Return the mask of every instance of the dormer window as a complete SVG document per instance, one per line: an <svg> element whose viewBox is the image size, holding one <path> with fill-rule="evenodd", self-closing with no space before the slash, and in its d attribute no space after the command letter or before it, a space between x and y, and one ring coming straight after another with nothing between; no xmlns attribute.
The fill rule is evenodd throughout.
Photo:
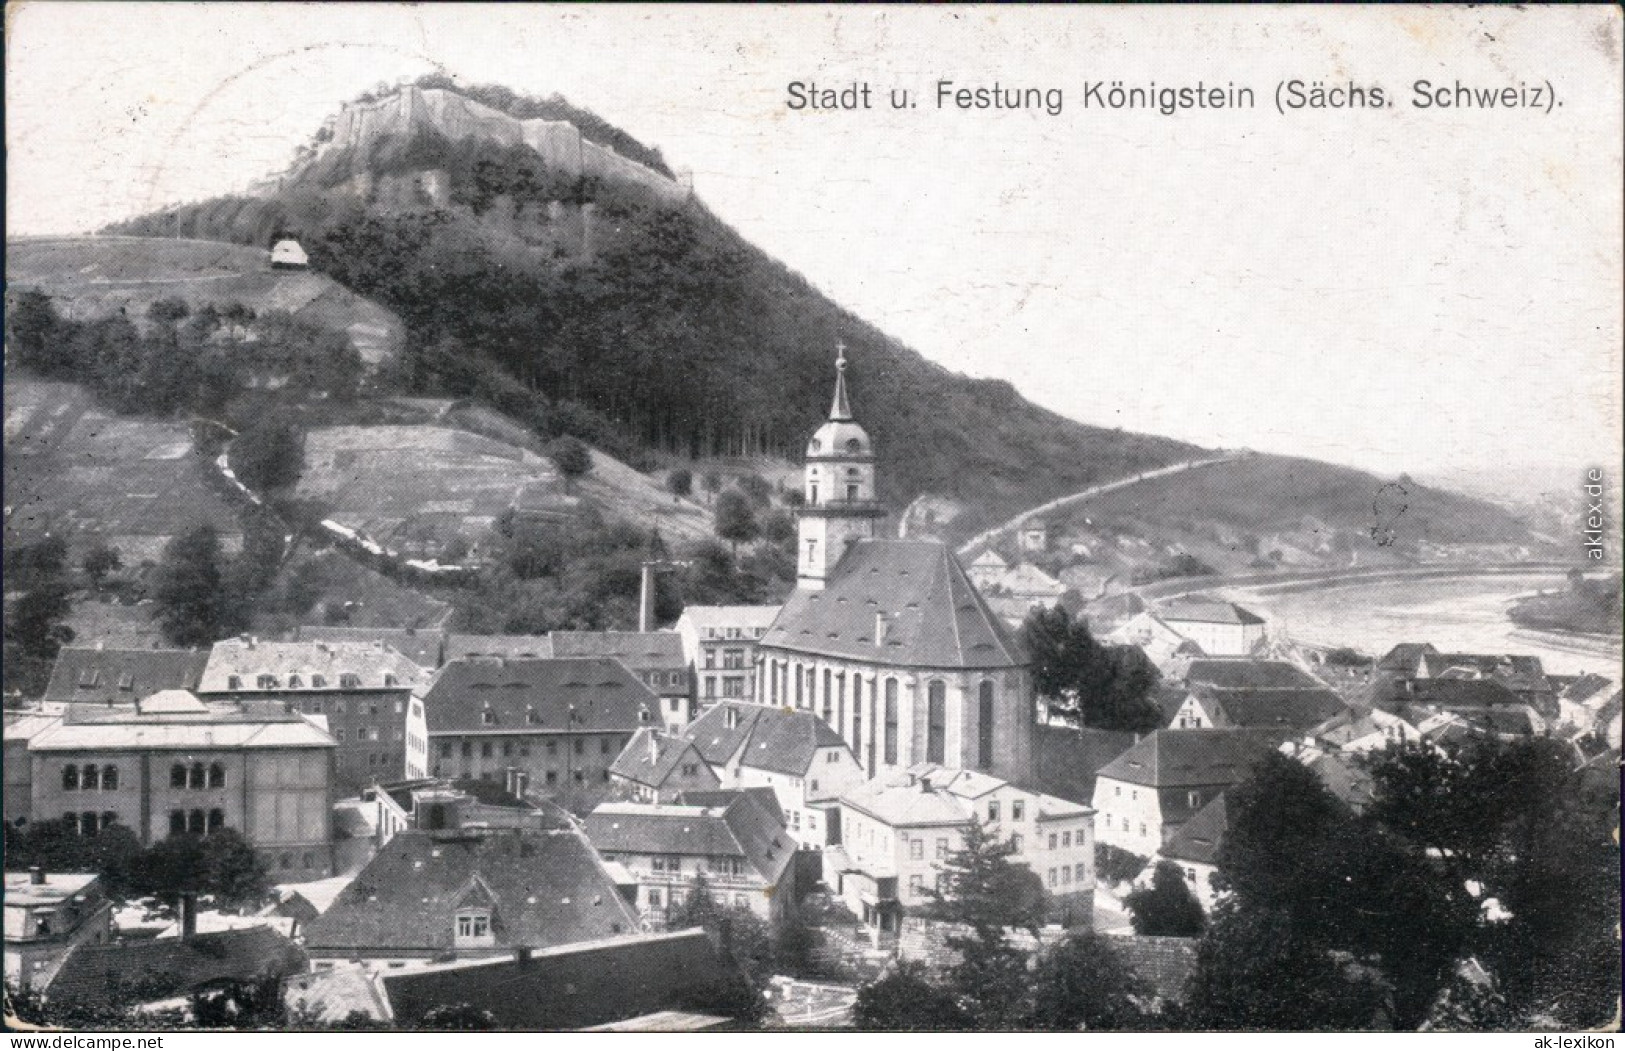
<svg viewBox="0 0 1625 1051"><path fill-rule="evenodd" d="M326 687L327 683L324 675L318 674L311 675L311 688L321 689Z"/></svg>
<svg viewBox="0 0 1625 1051"><path fill-rule="evenodd" d="M357 689L360 685L360 677L354 673L342 673L339 678L339 684L341 689Z"/></svg>
<svg viewBox="0 0 1625 1051"><path fill-rule="evenodd" d="M495 712L488 708L481 712L481 721L483 725L494 725L496 722Z"/></svg>
<svg viewBox="0 0 1625 1051"><path fill-rule="evenodd" d="M486 910L464 910L457 914L455 920L455 940L458 947L490 946L494 944L490 912Z"/></svg>
<svg viewBox="0 0 1625 1051"><path fill-rule="evenodd" d="M526 714L526 723L529 725L536 725L540 722L538 714L533 708L527 707Z"/></svg>
<svg viewBox="0 0 1625 1051"><path fill-rule="evenodd" d="M395 687L398 683L397 676L392 673L385 673L383 679L385 687Z"/></svg>
<svg viewBox="0 0 1625 1051"><path fill-rule="evenodd" d="M301 676L297 674L290 674L288 677L288 687L291 689L299 689L303 687L303 681Z"/></svg>
<svg viewBox="0 0 1625 1051"><path fill-rule="evenodd" d="M639 714L639 719L640 723L647 723L651 721L651 714L648 709L640 709Z"/></svg>
<svg viewBox="0 0 1625 1051"><path fill-rule="evenodd" d="M240 676L236 675L229 675L227 678L227 684L228 690L235 691L242 689L242 680Z"/></svg>
<svg viewBox="0 0 1625 1051"><path fill-rule="evenodd" d="M277 685L277 680L275 676L271 674L259 674L256 680L257 688L264 690L274 689Z"/></svg>
<svg viewBox="0 0 1625 1051"><path fill-rule="evenodd" d="M127 672L120 675L118 682L118 688L122 691L131 691L133 688L133 675Z"/></svg>
<svg viewBox="0 0 1625 1051"><path fill-rule="evenodd" d="M92 669L88 669L81 672L78 681L78 686L82 688L91 688L97 685L99 678L99 672Z"/></svg>

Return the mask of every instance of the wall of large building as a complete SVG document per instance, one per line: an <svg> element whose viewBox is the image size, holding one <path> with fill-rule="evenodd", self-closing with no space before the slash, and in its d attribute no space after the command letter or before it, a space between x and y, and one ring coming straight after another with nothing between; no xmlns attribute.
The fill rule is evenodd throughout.
<svg viewBox="0 0 1625 1051"><path fill-rule="evenodd" d="M967 670L904 669L840 659L816 657L763 646L759 678L766 703L809 710L823 718L845 739L868 777L898 773L920 762L938 762L945 766L984 771L1006 780L1025 781L1030 772L1034 711L1030 680L1025 669ZM932 747L930 704L933 682L940 685L944 714L940 756ZM896 733L888 734L888 683L895 683ZM991 728L991 756L983 756L983 727ZM990 701L992 720L983 720L984 688Z"/></svg>
<svg viewBox="0 0 1625 1051"><path fill-rule="evenodd" d="M527 773L531 790L602 790L609 782L609 767L631 739L632 730L593 733L467 734L452 732L434 733L429 738L428 763L431 777L470 778L502 782L509 767Z"/></svg>

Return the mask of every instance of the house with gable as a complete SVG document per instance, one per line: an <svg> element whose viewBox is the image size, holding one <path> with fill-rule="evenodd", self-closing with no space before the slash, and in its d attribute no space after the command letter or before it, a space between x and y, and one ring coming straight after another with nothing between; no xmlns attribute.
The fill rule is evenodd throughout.
<svg viewBox="0 0 1625 1051"><path fill-rule="evenodd" d="M781 814L757 792L745 791L703 793L700 803L662 804L615 802L601 803L584 821L585 834L607 863L627 871L636 888L635 903L641 921L660 928L685 904L702 876L717 903L742 907L774 925L793 910L795 896L793 863L798 845L785 828Z"/></svg>
<svg viewBox="0 0 1625 1051"><path fill-rule="evenodd" d="M1264 639L1266 622L1262 617L1234 603L1202 595L1193 595L1163 601L1158 607L1157 616L1164 625L1200 646L1205 653L1214 656L1244 656L1255 652Z"/></svg>
<svg viewBox="0 0 1625 1051"><path fill-rule="evenodd" d="M842 792L864 780L864 774L846 744L830 725L808 711L769 707L737 701L724 701L709 709L689 727L682 737L693 745L724 788L770 787L777 795L790 835L804 847L820 849L839 837L838 801Z"/></svg>
<svg viewBox="0 0 1625 1051"><path fill-rule="evenodd" d="M1245 729L1165 729L1152 732L1101 770L1096 777L1093 804L1096 813L1096 840L1148 858L1161 849L1174 833L1220 793L1247 778L1257 760L1278 747L1285 735L1275 730Z"/></svg>
<svg viewBox="0 0 1625 1051"><path fill-rule="evenodd" d="M780 607L775 605L738 605L716 606L688 605L675 625L696 689L698 706L707 707L719 700L761 700L756 677L756 646L778 614Z"/></svg>
<svg viewBox="0 0 1625 1051"><path fill-rule="evenodd" d="M1226 658L1193 660L1186 672L1187 695L1168 722L1174 729L1200 729L1246 727L1274 728L1301 733L1348 710L1341 696L1313 676L1286 661Z"/></svg>
<svg viewBox="0 0 1625 1051"><path fill-rule="evenodd" d="M635 801L654 803L670 802L674 796L687 791L715 789L721 787L721 781L690 739L680 736L674 736L652 728L645 728L638 731L610 767L611 783L625 786Z"/></svg>
<svg viewBox="0 0 1625 1051"><path fill-rule="evenodd" d="M484 958L530 949L590 941L637 931L638 918L586 836L570 826L540 832L520 830L403 830L394 835L326 910L305 926L305 948L314 961L371 960L394 966L417 961Z"/></svg>
<svg viewBox="0 0 1625 1051"><path fill-rule="evenodd" d="M1229 821L1225 792L1220 792L1172 834L1167 843L1154 854L1146 867L1134 882L1137 887L1150 886L1158 863L1164 860L1171 861L1179 868L1190 890L1204 910L1210 912L1221 896L1213 882L1218 870L1218 856Z"/></svg>

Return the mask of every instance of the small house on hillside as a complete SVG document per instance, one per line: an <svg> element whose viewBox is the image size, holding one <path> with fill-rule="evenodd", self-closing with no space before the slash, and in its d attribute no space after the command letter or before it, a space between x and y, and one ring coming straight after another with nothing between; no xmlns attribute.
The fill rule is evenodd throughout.
<svg viewBox="0 0 1625 1051"><path fill-rule="evenodd" d="M277 270L306 270L309 266L308 255L297 240L285 238L276 242L271 251L271 268Z"/></svg>

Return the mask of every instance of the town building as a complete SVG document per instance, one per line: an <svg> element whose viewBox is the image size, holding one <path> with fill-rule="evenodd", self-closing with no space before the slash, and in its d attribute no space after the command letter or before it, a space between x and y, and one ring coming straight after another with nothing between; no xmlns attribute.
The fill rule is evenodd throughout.
<svg viewBox="0 0 1625 1051"><path fill-rule="evenodd" d="M1158 618L1171 629L1200 646L1203 652L1211 656L1245 656L1255 652L1265 637L1265 620L1253 612L1233 603L1205 596L1193 595L1160 602L1157 611Z"/></svg>
<svg viewBox="0 0 1625 1051"><path fill-rule="evenodd" d="M607 658L471 659L450 660L421 691L426 713L430 776L454 779L481 779L506 784L510 768L525 775L519 792L598 794L608 789L611 767L638 729L658 725L659 698L619 660Z"/></svg>
<svg viewBox="0 0 1625 1051"><path fill-rule="evenodd" d="M1022 552L1029 553L1044 553L1049 547L1049 532L1047 523L1041 520L1029 520L1021 524L1018 531L1018 544Z"/></svg>
<svg viewBox="0 0 1625 1051"><path fill-rule="evenodd" d="M694 687L681 636L676 631L556 631L550 634L552 656L556 658L610 658L618 660L660 698L660 722L670 730L681 730L695 714Z"/></svg>
<svg viewBox="0 0 1625 1051"><path fill-rule="evenodd" d="M1414 743L1423 739L1420 729L1400 716L1377 708L1351 708L1313 729L1309 735L1316 744L1333 751L1352 754L1382 750L1392 744Z"/></svg>
<svg viewBox="0 0 1625 1051"><path fill-rule="evenodd" d="M1193 895L1205 911L1210 911L1222 895L1213 882L1218 870L1218 856L1229 821L1225 792L1221 792L1172 834L1167 843L1154 854L1145 869L1135 881L1135 886L1146 887L1151 885L1158 863L1164 860L1173 862L1179 869Z"/></svg>
<svg viewBox="0 0 1625 1051"><path fill-rule="evenodd" d="M130 704L139 698L168 689L196 690L209 654L204 650L127 649L95 647L65 647L59 652L41 702L42 708L53 709L65 704Z"/></svg>
<svg viewBox="0 0 1625 1051"><path fill-rule="evenodd" d="M654 803L670 802L677 795L685 791L718 789L723 783L692 742L687 737L670 735L654 728L645 728L638 731L610 768L611 783L624 786L634 801Z"/></svg>
<svg viewBox="0 0 1625 1051"><path fill-rule="evenodd" d="M1618 688L1612 680L1594 673L1584 673L1562 681L1558 699L1559 711L1558 724L1577 734L1592 733L1597 727L1598 716L1611 697L1618 692Z"/></svg>
<svg viewBox="0 0 1625 1051"><path fill-rule="evenodd" d="M791 836L804 847L819 849L838 839L838 800L843 791L863 781L865 776L848 747L828 722L808 711L760 706L741 701L724 701L707 710L684 734L724 788L768 788L774 792Z"/></svg>
<svg viewBox="0 0 1625 1051"><path fill-rule="evenodd" d="M841 845L824 853L824 881L864 924L874 945L887 945L895 939L904 911L928 905L938 884L941 863L964 846L963 834L974 819L1011 846L1010 861L1027 866L1042 880L1049 897L1050 921L1085 926L1092 924L1094 876L1094 810L1089 806L1026 790L989 774L922 764L900 774L874 779L852 788L841 797Z"/></svg>
<svg viewBox="0 0 1625 1051"><path fill-rule="evenodd" d="M682 909L701 877L717 904L744 907L763 920L776 924L793 910L795 896L793 863L797 849L776 807L761 792L743 791L706 794L706 804L601 803L585 820L585 834L607 863L622 867L636 885L636 903L642 921L659 929Z"/></svg>
<svg viewBox="0 0 1625 1051"><path fill-rule="evenodd" d="M171 689L122 707L74 706L48 726L34 729L25 746L31 784L30 819L65 818L85 835L118 823L134 831L144 845L177 833L206 834L222 828L237 829L264 859L274 879L314 878L331 875L331 812L334 739L308 718L285 710L281 703L205 702L190 693Z"/></svg>
<svg viewBox="0 0 1625 1051"><path fill-rule="evenodd" d="M1093 805L1098 814L1094 833L1098 841L1148 858L1161 849L1178 829L1223 791L1247 778L1254 764L1281 743L1284 735L1277 731L1248 729L1162 729L1149 734L1101 770L1096 778Z"/></svg>
<svg viewBox="0 0 1625 1051"><path fill-rule="evenodd" d="M775 605L731 605L727 606L687 606L676 625L690 673L696 685L698 706L702 709L720 700L742 700L752 702L760 700L756 679L757 645L782 608Z"/></svg>
<svg viewBox="0 0 1625 1051"><path fill-rule="evenodd" d="M761 686L770 705L814 712L845 740L868 777L897 772L921 762L975 769L1016 780L1029 776L1034 703L1027 657L978 592L950 549L939 541L878 539L875 525L884 512L876 498L874 449L866 431L852 418L843 357L837 363L836 390L828 421L814 434L807 447L804 506L800 512L797 585L759 645Z"/></svg>
<svg viewBox="0 0 1625 1051"><path fill-rule="evenodd" d="M4 821L8 827L17 828L27 824L33 815L33 768L28 746L35 734L54 726L61 720L61 711L44 712L36 710L21 712L6 712L4 717L3 792Z"/></svg>
<svg viewBox="0 0 1625 1051"><path fill-rule="evenodd" d="M989 548L972 560L966 568L967 574L979 591L986 594L994 590L998 582L1009 569L1010 565L996 550Z"/></svg>
<svg viewBox="0 0 1625 1051"><path fill-rule="evenodd" d="M322 719L337 745L335 783L340 794L353 794L370 784L421 775L427 745L422 705L413 701L413 689L426 678L421 666L381 642L270 641L244 636L218 642L211 648L197 693L209 700L279 701L291 711Z"/></svg>
<svg viewBox="0 0 1625 1051"><path fill-rule="evenodd" d="M1187 692L1185 699L1169 723L1170 728L1221 729L1243 727L1276 728L1302 733L1345 713L1349 710L1340 695L1326 687L1246 688L1223 689L1207 684L1198 684Z"/></svg>
<svg viewBox="0 0 1625 1051"><path fill-rule="evenodd" d="M69 954L46 991L47 998L81 1006L111 1009L160 1005L173 1006L184 998L232 983L260 980L276 981L304 970L309 961L299 946L269 925L198 934L188 928L178 937L131 940L82 946Z"/></svg>
<svg viewBox="0 0 1625 1051"><path fill-rule="evenodd" d="M112 941L112 906L105 893L101 878L93 873L48 873L40 867L26 871L5 873L4 923L4 977L9 988L47 989L67 955L82 944L97 945Z"/></svg>
<svg viewBox="0 0 1625 1051"><path fill-rule="evenodd" d="M294 641L371 645L375 644L387 647L412 661L427 675L444 662L447 633L439 628L417 628L359 627L347 625L322 625L318 626L301 626L294 632Z"/></svg>
<svg viewBox="0 0 1625 1051"><path fill-rule="evenodd" d="M323 961L362 959L393 965L435 959L473 959L512 955L517 948L539 949L636 932L638 919L594 849L577 830L566 827L543 832L515 830L398 831L324 913L307 923L305 948L319 967Z"/></svg>
<svg viewBox="0 0 1625 1051"><path fill-rule="evenodd" d="M272 246L270 264L272 269L283 270L301 270L308 269L309 263L308 255L299 242L290 238L283 238Z"/></svg>
<svg viewBox="0 0 1625 1051"><path fill-rule="evenodd" d="M1174 629L1154 613L1147 611L1132 614L1112 628L1099 634L1101 641L1114 645L1131 645L1141 649L1164 677L1170 679L1183 679L1192 662L1207 655L1201 646ZM1092 629L1096 618L1091 614L1089 619Z"/></svg>

